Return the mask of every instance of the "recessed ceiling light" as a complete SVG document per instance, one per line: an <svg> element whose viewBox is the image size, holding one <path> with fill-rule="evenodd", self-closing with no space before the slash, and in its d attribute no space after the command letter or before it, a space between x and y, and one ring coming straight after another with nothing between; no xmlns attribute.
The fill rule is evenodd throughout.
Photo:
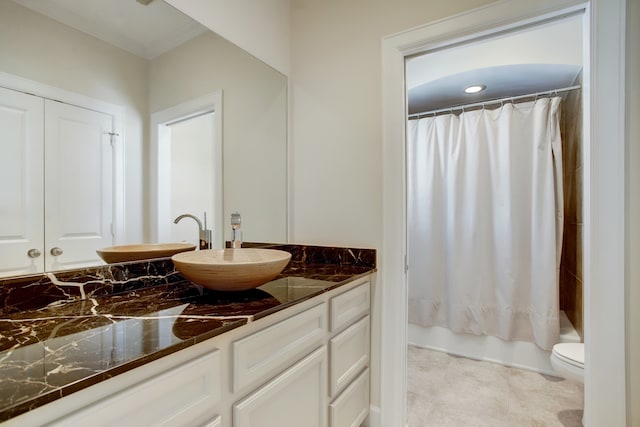
<svg viewBox="0 0 640 427"><path fill-rule="evenodd" d="M472 94L480 92L485 90L487 86L483 85L472 85L465 88L465 93Z"/></svg>

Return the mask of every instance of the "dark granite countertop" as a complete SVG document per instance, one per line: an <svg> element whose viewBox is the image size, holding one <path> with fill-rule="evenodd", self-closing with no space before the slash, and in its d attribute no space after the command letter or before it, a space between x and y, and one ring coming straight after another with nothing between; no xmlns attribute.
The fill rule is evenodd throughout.
<svg viewBox="0 0 640 427"><path fill-rule="evenodd" d="M207 290L186 280L174 269L170 259L163 259L0 280L0 422L94 384L281 310L328 291L375 271L375 250L291 245L269 245L292 253L292 260L282 273L274 280L253 290L240 292L220 292Z"/></svg>

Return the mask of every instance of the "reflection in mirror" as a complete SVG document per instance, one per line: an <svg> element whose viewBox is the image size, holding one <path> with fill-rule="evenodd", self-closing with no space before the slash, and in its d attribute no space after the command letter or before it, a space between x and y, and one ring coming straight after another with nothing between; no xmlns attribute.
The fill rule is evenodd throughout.
<svg viewBox="0 0 640 427"><path fill-rule="evenodd" d="M215 124L214 116L221 111L214 111L168 124L170 135L170 152L167 159L168 165L158 164L159 170L165 171L164 175L170 175L170 182L167 200L170 211L169 218L176 218L187 212L202 214L203 228L208 230L211 224L220 222L221 207L213 200L217 198L214 176L214 169L219 169L213 164L214 156L219 156L222 151L214 152L214 145L218 146L214 132ZM159 221L161 229L170 233L170 237L159 236L158 240L178 241L192 241L195 235L193 225L184 227L185 223L170 223L166 221ZM202 191L203 183L213 183L208 191ZM165 194L165 189L161 189L159 195Z"/></svg>
<svg viewBox="0 0 640 427"><path fill-rule="evenodd" d="M286 77L159 0L154 0L146 6L132 0L0 0L0 87L0 126L4 136L11 135L13 144L3 143L0 165L6 185L0 200L0 276L27 274L99 264L95 250L105 246L158 242L161 227L170 231L167 240L184 239L196 243L195 225L186 223L183 236L171 217L180 208L180 191L171 190L174 211L162 216L157 204L157 194L170 191L160 186L158 180L186 175L177 164L187 162L189 169L204 168L185 158L166 168L157 155L157 141L152 140L151 115L188 103L206 94L221 93L221 101L212 115L218 115L221 150L221 159L211 159L211 164L221 164L221 194L216 195L210 176L198 177L185 193L210 196L218 206L194 207L193 200L184 200L184 210L213 210L209 227L215 229L217 246L229 237L231 212L241 212L245 241L287 242ZM74 136L69 123L82 123L77 127L97 136L93 145L81 145L87 138ZM68 105L74 114L90 115L78 121L55 108L56 104ZM47 230L58 229L58 236L45 236ZM72 247L70 236L83 243ZM154 30L169 30L171 34L157 34ZM27 133L20 130L37 121ZM42 171L58 170L56 177ZM171 150L182 151L179 142ZM89 117L94 112L107 116ZM204 212L187 212L202 217ZM55 227L46 221L59 221Z"/></svg>
<svg viewBox="0 0 640 427"><path fill-rule="evenodd" d="M222 119L223 115L222 90L198 98L158 112L151 114L151 141L150 162L152 166L151 207L151 222L152 240L157 241L188 241L199 236L201 248L221 248L223 244L223 229L222 225L223 209L223 180ZM187 221L183 222L178 221L185 215L193 219L197 228ZM173 222L167 220L173 218Z"/></svg>

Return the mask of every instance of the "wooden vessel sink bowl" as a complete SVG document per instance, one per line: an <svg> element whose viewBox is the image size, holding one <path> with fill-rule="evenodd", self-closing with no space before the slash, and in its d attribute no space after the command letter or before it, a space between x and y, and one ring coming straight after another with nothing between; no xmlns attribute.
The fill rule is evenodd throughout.
<svg viewBox="0 0 640 427"><path fill-rule="evenodd" d="M284 269L291 259L291 253L278 250L254 248L244 248L240 249L212 249L180 253L175 255L171 258L175 266L185 278L197 284L209 289L224 291L236 291L252 289L272 280Z"/></svg>
<svg viewBox="0 0 640 427"><path fill-rule="evenodd" d="M135 261L158 258L169 257L182 252L194 250L196 246L189 243L162 243L160 244L139 244L115 246L103 248L96 250L97 254L107 263L113 263Z"/></svg>

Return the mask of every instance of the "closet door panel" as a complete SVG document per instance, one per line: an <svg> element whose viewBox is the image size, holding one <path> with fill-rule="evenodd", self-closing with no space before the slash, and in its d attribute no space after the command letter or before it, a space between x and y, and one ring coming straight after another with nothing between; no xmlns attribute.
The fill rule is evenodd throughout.
<svg viewBox="0 0 640 427"><path fill-rule="evenodd" d="M102 264L95 250L113 244L111 227L113 214L113 151L111 145L111 133L113 129L113 117L107 114L53 101L45 100L45 155L46 159L45 174L45 247L47 258L46 270L56 270ZM55 248L62 250L62 254L54 255Z"/></svg>
<svg viewBox="0 0 640 427"><path fill-rule="evenodd" d="M1 136L0 155L0 240L0 277L7 276L42 272L44 268L43 243L43 125L44 103L42 98L7 89L0 88L0 132ZM27 254L33 249L32 258Z"/></svg>

